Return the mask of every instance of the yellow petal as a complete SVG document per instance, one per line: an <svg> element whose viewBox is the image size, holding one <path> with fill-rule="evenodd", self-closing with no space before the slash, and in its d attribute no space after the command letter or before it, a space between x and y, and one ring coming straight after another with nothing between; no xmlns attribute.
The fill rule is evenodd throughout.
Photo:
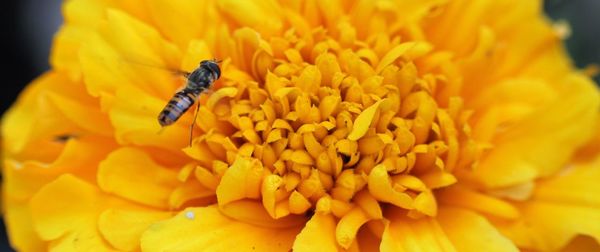
<svg viewBox="0 0 600 252"><path fill-rule="evenodd" d="M183 57L181 65L181 69L186 71L191 72L197 68L198 68L200 61L208 59L212 59L215 57L211 53L206 41L198 40L189 40L185 41L187 47L187 51ZM164 14L159 16L164 17ZM158 4L164 4L163 2ZM168 30L171 31L171 29Z"/></svg>
<svg viewBox="0 0 600 252"><path fill-rule="evenodd" d="M205 187L200 183L198 181L190 180L179 186L174 189L169 196L169 209L179 209L185 205L205 205L216 202L215 191L211 189Z"/></svg>
<svg viewBox="0 0 600 252"><path fill-rule="evenodd" d="M437 214L438 208L436 200L432 192L428 191L424 191L415 197L414 202L414 209L428 216L436 216Z"/></svg>
<svg viewBox="0 0 600 252"><path fill-rule="evenodd" d="M4 219L5 224L10 246L19 251L41 251L47 248L47 245L36 232L34 228L31 212L28 204L15 202L15 201L3 199L3 207L5 208Z"/></svg>
<svg viewBox="0 0 600 252"><path fill-rule="evenodd" d="M409 57L417 57L427 53L432 49L432 46L425 42L405 42L393 48L382 58L377 67L375 71L379 73L387 66L393 63L397 59L405 54L409 54Z"/></svg>
<svg viewBox="0 0 600 252"><path fill-rule="evenodd" d="M520 215L519 210L514 206L508 202L480 192L478 192L474 189L468 188L459 184L442 189L436 194L438 200L442 203L467 208L502 218L511 219L517 219Z"/></svg>
<svg viewBox="0 0 600 252"><path fill-rule="evenodd" d="M285 217L280 217L276 219L270 216L268 212L265 209L264 205L259 202L251 200L239 200L219 207L219 209L223 215L236 220L256 226L270 228L288 228L302 225L306 220L305 215L282 215ZM282 202L284 207L288 207L288 202ZM289 212L288 208L287 212Z"/></svg>
<svg viewBox="0 0 600 252"><path fill-rule="evenodd" d="M380 219L383 217L382 210L379 204L376 199L365 190L360 191L362 192L357 193L355 197L353 199L357 205L361 207L365 213L369 216L370 219Z"/></svg>
<svg viewBox="0 0 600 252"><path fill-rule="evenodd" d="M599 201L597 196L600 191L597 181L600 177L599 167L600 157L592 162L576 165L569 171L546 181L541 181L534 191L532 198L519 206L523 216L513 223L496 223L499 228L518 245L526 248L549 251L558 250L564 246L572 239L578 235L586 235L600 241L600 230L596 223L600 220Z"/></svg>
<svg viewBox="0 0 600 252"><path fill-rule="evenodd" d="M51 163L31 162L32 161L20 162L11 159L5 160L3 173L5 177L3 183L5 193L4 197L22 202L26 202L43 186L52 181L62 174L69 173L77 176L91 183L96 182L96 171L95 166L109 154L115 146L112 141L100 138L90 137L80 137L82 138L72 139L67 142L58 157ZM81 156L82 152L87 153L86 157Z"/></svg>
<svg viewBox="0 0 600 252"><path fill-rule="evenodd" d="M293 152L290 158L291 161L297 163L307 165L313 165L314 163L313 159L312 158L306 151L301 150L297 150Z"/></svg>
<svg viewBox="0 0 600 252"><path fill-rule="evenodd" d="M96 106L84 103L80 100L86 100L82 96L88 95L82 92L77 99L70 98L58 93L49 93L48 97L66 117L84 129L97 134L105 136L111 136L113 129L106 115Z"/></svg>
<svg viewBox="0 0 600 252"><path fill-rule="evenodd" d="M293 191L289 197L289 208L291 213L297 214L301 214L305 212L311 207L311 203L301 194L296 191Z"/></svg>
<svg viewBox="0 0 600 252"><path fill-rule="evenodd" d="M505 237L483 217L467 210L456 208L451 208L441 208L437 219L444 232L458 251L481 251L482 246L491 251L520 251L507 237Z"/></svg>
<svg viewBox="0 0 600 252"><path fill-rule="evenodd" d="M118 88L114 103L110 105L109 114L111 122L115 128L115 134L116 138L119 143L134 143L140 145L147 145L177 150L189 144L189 126L191 123L192 115L188 113L180 118L175 124L165 127L162 131L160 125L157 120L157 116L169 100L161 100L151 96L143 91L129 85ZM131 99L131 97L137 97L137 99Z"/></svg>
<svg viewBox="0 0 600 252"><path fill-rule="evenodd" d="M181 57L178 48L174 45L164 40L156 30L126 13L120 10L112 9L106 12L107 22L96 35L88 38L82 49L80 56L84 77L88 89L92 95L97 96L104 92L114 94L115 90L123 85L118 83L131 83L147 93L154 94L168 94L174 91L173 79L168 71L161 71L144 65L171 68L180 67L174 63Z"/></svg>
<svg viewBox="0 0 600 252"><path fill-rule="evenodd" d="M368 155L377 153L385 147L384 143L379 136L369 136L371 137L367 137L361 138L358 142L358 148L361 154L364 155Z"/></svg>
<svg viewBox="0 0 600 252"><path fill-rule="evenodd" d="M250 27L257 29L262 33L271 34L280 29L283 25L278 14L283 12L277 5L258 2L243 1L235 0L218 1L219 9L236 22L243 26Z"/></svg>
<svg viewBox="0 0 600 252"><path fill-rule="evenodd" d="M206 142L198 141L193 141L191 146L189 146L181 150L185 153L185 154L194 159L200 161L205 165L212 164L213 160L214 160L218 159L216 157L211 151L207 143Z"/></svg>
<svg viewBox="0 0 600 252"><path fill-rule="evenodd" d="M257 199L260 197L261 186L263 177L265 171L260 162L256 160L238 157L225 173L216 191L219 205L222 206L234 201L246 198Z"/></svg>
<svg viewBox="0 0 600 252"><path fill-rule="evenodd" d="M300 231L300 227L275 229L271 228L263 228L242 222L235 221L222 215L216 206L201 208L187 208L171 219L153 224L143 234L141 238L141 251L232 251L290 251L295 237Z"/></svg>
<svg viewBox="0 0 600 252"><path fill-rule="evenodd" d="M210 96L207 101L206 106L210 109L212 110L217 102L222 99L226 97L234 97L238 92L237 88L233 87L225 87L220 89L219 89L212 94Z"/></svg>
<svg viewBox="0 0 600 252"><path fill-rule="evenodd" d="M480 164L474 172L475 176L488 187L503 187L523 183L540 176L547 176L559 170L579 146L583 144L585 140L593 134L593 129L597 115L597 108L600 104L600 97L596 88L592 82L582 76L574 74L562 80L562 84L568 85L559 98L529 115L516 125L508 130L494 145L494 149Z"/></svg>
<svg viewBox="0 0 600 252"><path fill-rule="evenodd" d="M316 213L312 217L306 224L306 225L298 235L295 240L293 246L293 251L301 252L320 251L338 251L336 242L335 233L336 223L333 215Z"/></svg>
<svg viewBox="0 0 600 252"><path fill-rule="evenodd" d="M341 72L341 70L336 58L333 54L329 53L325 53L327 54L322 54L317 57L316 60L316 65L321 73L322 73L323 83L326 85L331 85L331 83L333 79L334 74L337 73Z"/></svg>
<svg viewBox="0 0 600 252"><path fill-rule="evenodd" d="M384 252L399 251L463 251L457 249L453 244L438 222L435 219L426 217L417 219L410 219L397 211L393 211L386 215L389 221L386 221L380 247L380 251Z"/></svg>
<svg viewBox="0 0 600 252"><path fill-rule="evenodd" d="M158 221L170 218L172 215L167 212L141 211L124 210L111 208L101 213L98 219L98 229L105 239L116 249L124 251L133 251L139 249L139 243L142 233L152 224Z"/></svg>
<svg viewBox="0 0 600 252"><path fill-rule="evenodd" d="M124 198L140 203L160 208L168 208L168 200L172 190L180 183L177 179L177 173L155 163L148 154L140 150L132 148L121 148L111 153L105 160L100 163L98 173L98 184L103 191L112 193Z"/></svg>
<svg viewBox="0 0 600 252"><path fill-rule="evenodd" d="M411 197L404 193L399 192L395 191L392 186L390 176L388 175L386 167L383 165L378 165L374 167L369 175L368 182L368 188L370 193L376 198L380 201L388 202L400 207L408 209L412 209L413 201Z"/></svg>
<svg viewBox="0 0 600 252"><path fill-rule="evenodd" d="M209 33L209 28L204 21L210 18L209 13L214 7L212 3L208 2L167 1L163 2L150 2L146 4L153 20L162 33L171 40L176 42L180 48L184 48L189 45L187 43L193 39ZM195 62L196 66L200 61Z"/></svg>
<svg viewBox="0 0 600 252"><path fill-rule="evenodd" d="M335 237L338 244L343 248L348 249L356 239L356 235L361 226L369 220L368 216L365 213L361 208L357 207L353 209L341 218L336 227Z"/></svg>
<svg viewBox="0 0 600 252"><path fill-rule="evenodd" d="M53 72L41 76L28 86L21 95L15 105L7 111L3 118L2 130L3 142L8 144L4 144L3 150L12 155L25 154L30 158L36 158L42 160L52 160L60 151L60 145L55 142L56 136L79 134L82 130L59 110L47 96L50 93L58 93L63 94L70 98L75 98L81 95L81 102L89 100L82 88L71 82L65 75Z"/></svg>
<svg viewBox="0 0 600 252"><path fill-rule="evenodd" d="M206 168L199 166L197 166L194 173L196 179L205 187L210 189L214 191L216 191L219 181L215 174L214 174Z"/></svg>
<svg viewBox="0 0 600 252"><path fill-rule="evenodd" d="M348 136L348 139L355 141L359 139L365 135L371 124L377 111L378 111L380 104L386 99L383 99L370 106L360 113L360 115L355 119L352 130Z"/></svg>
<svg viewBox="0 0 600 252"><path fill-rule="evenodd" d="M107 250L111 248L102 238L97 229L96 222L97 212L96 208L99 204L102 205L100 192L93 186L76 178L71 175L63 175L54 181L48 184L44 187L32 198L30 203L31 213L35 229L42 239L47 240L54 240L60 238L51 246L55 249L60 250L81 251L88 251L91 249L103 249ZM77 205L72 203L77 201Z"/></svg>
<svg viewBox="0 0 600 252"><path fill-rule="evenodd" d="M597 196L600 191L600 186L597 182L600 178L600 156L594 160L586 163L577 164L565 173L537 183L534 192L534 200L550 202L560 202L591 207L600 207L600 198Z"/></svg>
<svg viewBox="0 0 600 252"><path fill-rule="evenodd" d="M446 172L437 171L433 171L428 173L421 176L420 177L421 180L426 184L427 188L434 189L451 185L457 182L457 180L455 176L451 174Z"/></svg>
<svg viewBox="0 0 600 252"><path fill-rule="evenodd" d="M303 70L301 74L298 78L296 85L297 86L302 90L305 92L312 93L316 93L316 92L318 88L321 84L321 74L318 68L314 66L308 66Z"/></svg>
<svg viewBox="0 0 600 252"><path fill-rule="evenodd" d="M54 38L54 42L52 48L50 58L50 63L54 69L62 70L68 73L69 78L73 80L81 80L81 66L78 59L78 52L81 47L82 42L88 37L93 36L91 30L81 29L75 25L66 24L59 29Z"/></svg>
<svg viewBox="0 0 600 252"><path fill-rule="evenodd" d="M539 202L532 202L527 204L521 209L523 218L515 222L507 223L496 223L496 226L517 245L524 248L546 251L554 251L558 250L564 246L572 239L579 234L589 235L598 241L600 238L600 230L597 224L600 219L600 212L595 208L566 204Z"/></svg>
<svg viewBox="0 0 600 252"><path fill-rule="evenodd" d="M325 96L321 101L320 100L319 107L321 118L327 118L332 115L339 109L339 106L341 102L341 98L339 96L335 95Z"/></svg>
<svg viewBox="0 0 600 252"><path fill-rule="evenodd" d="M277 219L288 215L290 212L285 209L278 208L278 200L277 196L278 191L285 181L278 175L267 175L263 180L261 188L262 203L265 209L269 214L272 218Z"/></svg>

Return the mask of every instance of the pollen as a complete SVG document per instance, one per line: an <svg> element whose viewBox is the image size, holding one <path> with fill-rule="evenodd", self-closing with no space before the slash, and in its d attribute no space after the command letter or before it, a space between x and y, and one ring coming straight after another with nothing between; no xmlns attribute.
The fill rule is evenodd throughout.
<svg viewBox="0 0 600 252"><path fill-rule="evenodd" d="M194 220L195 218L195 213L191 211L186 211L185 213L185 217L190 220Z"/></svg>

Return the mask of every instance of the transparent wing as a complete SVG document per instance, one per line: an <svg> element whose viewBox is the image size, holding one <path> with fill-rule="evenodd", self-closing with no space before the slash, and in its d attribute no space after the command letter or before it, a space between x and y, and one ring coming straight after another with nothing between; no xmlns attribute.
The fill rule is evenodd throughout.
<svg viewBox="0 0 600 252"><path fill-rule="evenodd" d="M169 72L174 75L183 77L187 79L190 74L190 72L178 69L170 68L153 64L136 61L129 59L122 58L118 60L120 60L128 64L137 65L143 67L151 68L156 70L160 70Z"/></svg>
<svg viewBox="0 0 600 252"><path fill-rule="evenodd" d="M104 66L102 66L108 70L113 70L124 67L133 69L147 75L153 75L152 72L157 73L168 73L177 77L182 77L186 79L190 74L190 72L168 66L166 66L166 62L159 59L139 56L128 55L124 55L113 52L109 53L105 51L101 53L93 48L87 48L87 50L83 50L83 56L92 61L96 61L103 62Z"/></svg>

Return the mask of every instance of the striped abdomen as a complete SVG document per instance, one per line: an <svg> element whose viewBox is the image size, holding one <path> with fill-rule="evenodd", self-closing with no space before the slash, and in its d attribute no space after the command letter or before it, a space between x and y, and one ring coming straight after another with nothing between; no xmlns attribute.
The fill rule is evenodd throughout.
<svg viewBox="0 0 600 252"><path fill-rule="evenodd" d="M186 89L184 89L174 94L174 96L160 113L158 117L158 120L161 126L166 126L170 125L179 119L195 102L198 96L192 92Z"/></svg>

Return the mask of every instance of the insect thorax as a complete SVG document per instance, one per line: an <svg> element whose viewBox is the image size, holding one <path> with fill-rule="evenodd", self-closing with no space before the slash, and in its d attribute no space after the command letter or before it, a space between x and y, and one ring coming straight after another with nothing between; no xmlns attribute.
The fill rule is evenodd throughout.
<svg viewBox="0 0 600 252"><path fill-rule="evenodd" d="M191 73L188 77L188 81L187 86L189 89L198 90L209 89L212 84L215 80L216 79L214 73L210 72L211 71L205 68L201 67Z"/></svg>

